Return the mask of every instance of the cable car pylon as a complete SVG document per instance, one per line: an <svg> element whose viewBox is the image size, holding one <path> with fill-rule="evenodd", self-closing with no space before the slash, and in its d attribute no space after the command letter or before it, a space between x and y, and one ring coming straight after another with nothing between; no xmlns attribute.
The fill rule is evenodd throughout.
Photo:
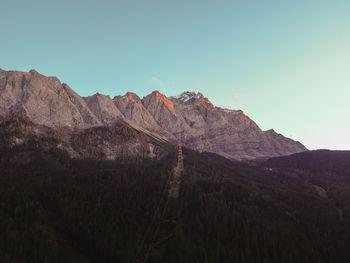
<svg viewBox="0 0 350 263"><path fill-rule="evenodd" d="M182 146L182 142L179 141L178 144L178 153L177 168L181 170L183 170L184 169L183 164Z"/></svg>

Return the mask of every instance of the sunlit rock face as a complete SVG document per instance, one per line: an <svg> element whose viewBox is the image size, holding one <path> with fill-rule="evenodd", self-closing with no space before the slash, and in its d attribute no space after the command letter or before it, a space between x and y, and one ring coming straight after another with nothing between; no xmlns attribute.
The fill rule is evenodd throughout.
<svg viewBox="0 0 350 263"><path fill-rule="evenodd" d="M172 134L177 138L182 134L189 129L189 128L182 116L181 113L176 111L174 103L164 95L157 91L155 91L150 94L144 97L142 100L143 105L162 129L166 130Z"/></svg>
<svg viewBox="0 0 350 263"><path fill-rule="evenodd" d="M132 122L137 126L152 130L152 129L157 130L161 129L152 116L146 109L143 105L140 98L134 93L129 92L122 96L114 96L113 101L116 106L123 114L126 119Z"/></svg>
<svg viewBox="0 0 350 263"><path fill-rule="evenodd" d="M272 130L262 131L255 122L239 110L233 110L216 107L202 94L198 92L185 92L175 97L168 97L158 91L155 91L141 99L136 94L129 92L122 96L116 96L112 99L108 96L97 94L86 98L82 98L65 84L62 84L56 77L46 77L33 70L29 72L6 71L0 70L0 116L5 117L14 112L27 116L36 123L52 127L61 127L66 126L82 128L105 125L111 125L118 120L123 120L138 129L154 134L160 135L169 139L181 140L188 147L201 151L208 151L217 153L229 158L241 160L286 155L307 150L302 144L278 134Z"/></svg>
<svg viewBox="0 0 350 263"><path fill-rule="evenodd" d="M273 132L264 132L247 116L242 111L225 109L218 107L214 107L212 103L200 93L192 92L185 92L178 96L169 98L174 102L176 112L181 115L190 129L184 132L183 141L191 147L200 151L208 151L217 153L229 158L239 159L237 160L259 158L284 155L306 150L306 148L301 144L284 137Z"/></svg>
<svg viewBox="0 0 350 263"><path fill-rule="evenodd" d="M232 110L216 107L206 98L200 92L185 92L178 96L169 98L157 91L156 91L142 99L143 104L160 126L174 135L179 140L183 141L187 146L200 151L208 151L217 153L226 157L240 160L245 159L251 159L290 154L306 150L306 148L301 144L276 133L273 131L264 132L247 116L240 110Z"/></svg>
<svg viewBox="0 0 350 263"><path fill-rule="evenodd" d="M97 93L97 94L88 97L84 97L84 99L90 109L101 123L106 124L110 124L114 122L119 119L123 119L123 115L120 111L115 105L112 99L108 96Z"/></svg>
<svg viewBox="0 0 350 263"><path fill-rule="evenodd" d="M127 92L124 96L116 96L112 99L115 105L122 113L126 121L131 125L139 129L145 130L163 137L168 138L175 140L176 138L170 133L166 130L161 128L147 109L145 108L137 94L131 92Z"/></svg>
<svg viewBox="0 0 350 263"><path fill-rule="evenodd" d="M9 71L0 71L0 115L7 116L14 112L19 112L27 116L33 121L39 124L43 124L49 126L80 126L82 127L100 125L100 122L87 106L84 100L67 85L62 83L55 77L46 77L33 70L29 72Z"/></svg>

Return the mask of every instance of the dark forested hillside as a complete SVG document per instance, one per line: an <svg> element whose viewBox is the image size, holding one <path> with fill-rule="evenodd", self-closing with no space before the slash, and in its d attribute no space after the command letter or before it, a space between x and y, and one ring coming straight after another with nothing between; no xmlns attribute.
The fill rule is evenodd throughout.
<svg viewBox="0 0 350 263"><path fill-rule="evenodd" d="M128 157L116 160L94 159L73 159L63 150L46 147L56 136L49 137L33 137L33 144L22 144L5 150L3 141L1 152L3 157L0 166L0 262L203 262L347 262L350 256L350 178L342 174L302 170L279 169L246 163L234 162L212 153L199 153L184 148L184 169L178 197L168 198L169 178L173 177L176 155L171 152L161 160Z"/></svg>
<svg viewBox="0 0 350 263"><path fill-rule="evenodd" d="M13 168L9 174L3 170L0 179L0 262L78 262L122 262L128 262L133 256L137 245L136 241L141 237L149 223L155 209L165 193L164 188L172 166L170 161L145 161L135 163L134 160L114 161L81 161L77 160L71 162L69 169L64 170L60 168L40 169L14 172Z"/></svg>
<svg viewBox="0 0 350 263"><path fill-rule="evenodd" d="M334 199L321 197L310 174L271 170L239 163L235 163L214 154L207 153L203 154L192 152L187 152L185 163L186 167L180 196L182 209L176 234L171 242L165 255L171 253L170 262L346 262L349 257L350 240L349 217L345 217L341 207ZM343 197L343 201L349 203L350 195ZM335 194L338 186L334 185L330 187ZM342 181L349 188L350 180Z"/></svg>
<svg viewBox="0 0 350 263"><path fill-rule="evenodd" d="M272 167L288 169L296 169L307 170L313 172L336 172L337 174L350 175L350 151L342 151L320 150L316 150L314 151L308 151L287 156L282 157L278 157L272 158L266 161L266 165Z"/></svg>

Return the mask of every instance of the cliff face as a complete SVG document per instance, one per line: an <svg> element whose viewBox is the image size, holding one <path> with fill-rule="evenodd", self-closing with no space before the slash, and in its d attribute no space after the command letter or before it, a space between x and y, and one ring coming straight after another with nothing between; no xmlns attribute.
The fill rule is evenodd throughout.
<svg viewBox="0 0 350 263"><path fill-rule="evenodd" d="M115 105L123 114L126 120L131 122L139 127L145 128L151 130L161 130L160 126L156 122L151 115L146 109L143 105L141 99L134 93L129 92L122 96L116 96L112 99Z"/></svg>
<svg viewBox="0 0 350 263"><path fill-rule="evenodd" d="M33 70L28 73L15 71L0 71L0 115L7 116L14 112L20 112L24 115L28 116L31 120L39 124L58 127L63 126L79 126L84 127L89 126L93 126L101 124L100 122L87 106L84 100L67 85L62 83L55 77L46 77Z"/></svg>
<svg viewBox="0 0 350 263"><path fill-rule="evenodd" d="M82 98L65 84L62 84L56 77L46 77L31 69L30 73L0 70L0 116L5 117L13 113L17 112L30 118L33 122L51 127L61 127L65 126L83 128L105 125L110 126L119 120L124 120L137 129L167 138L180 140L193 149L218 153L226 157L241 160L286 155L307 150L302 144L278 134L272 130L262 131L255 122L239 110L232 110L216 107L200 93L190 92L185 92L178 96L169 98L159 92L155 91L141 99L135 94L130 92L122 96L117 96L112 99L108 96L97 94L86 98Z"/></svg>
<svg viewBox="0 0 350 263"><path fill-rule="evenodd" d="M119 120L108 126L99 126L82 129L72 129L68 127L60 128L55 128L37 124L33 122L27 117L17 113L14 113L0 120L0 147L1 151L0 158L0 162L6 162L6 158L7 153L16 157L11 161L11 165L16 165L30 161L33 153L38 152L57 157L64 156L63 151L68 153L71 158L103 158L107 159L124 158L143 158L147 157L159 159L163 158L169 151L173 151L176 147L165 141L161 142L161 138L152 137L145 133L134 128L124 121Z"/></svg>
<svg viewBox="0 0 350 263"><path fill-rule="evenodd" d="M155 91L150 94L144 97L142 100L143 105L162 129L166 130L172 134L179 140L184 132L188 130L188 126L183 118L181 114L176 111L174 103L164 95L157 91Z"/></svg>
<svg viewBox="0 0 350 263"><path fill-rule="evenodd" d="M264 157L285 155L306 150L306 148L301 144L276 133L272 130L264 132L247 116L241 110L230 110L216 107L206 98L201 93L189 92L185 92L177 97L171 97L170 99L174 106L177 123L174 124L161 121L168 118L162 116L163 112L160 110L153 113L157 121L164 129L168 127L168 129L176 133L177 137L187 145L200 151L206 151L218 153L226 157L240 160L245 159L263 158Z"/></svg>
<svg viewBox="0 0 350 263"><path fill-rule="evenodd" d="M123 119L123 115L120 111L114 104L112 100L109 96L106 96L98 93L96 94L88 97L84 97L85 102L86 102L88 107L100 122L107 125L112 123L119 119Z"/></svg>

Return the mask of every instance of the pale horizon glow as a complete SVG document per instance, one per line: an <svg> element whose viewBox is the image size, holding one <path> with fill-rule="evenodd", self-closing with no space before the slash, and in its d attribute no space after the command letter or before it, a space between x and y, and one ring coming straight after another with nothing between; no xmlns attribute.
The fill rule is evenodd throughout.
<svg viewBox="0 0 350 263"><path fill-rule="evenodd" d="M63 0L58 2L39 0L28 1L12 0L3 0L1 6L2 13L0 21L3 26L0 44L0 69L27 71L34 69L47 76L56 76L83 97L98 93L113 96L135 91L141 98L157 89L168 96L175 96L185 91L200 91L215 105L233 109L241 109L264 130L272 129L303 144L309 149L327 149L350 150L350 1L304 0L288 1L252 1L234 0L230 1L184 0L172 1L168 0L92 1L73 1Z"/></svg>

